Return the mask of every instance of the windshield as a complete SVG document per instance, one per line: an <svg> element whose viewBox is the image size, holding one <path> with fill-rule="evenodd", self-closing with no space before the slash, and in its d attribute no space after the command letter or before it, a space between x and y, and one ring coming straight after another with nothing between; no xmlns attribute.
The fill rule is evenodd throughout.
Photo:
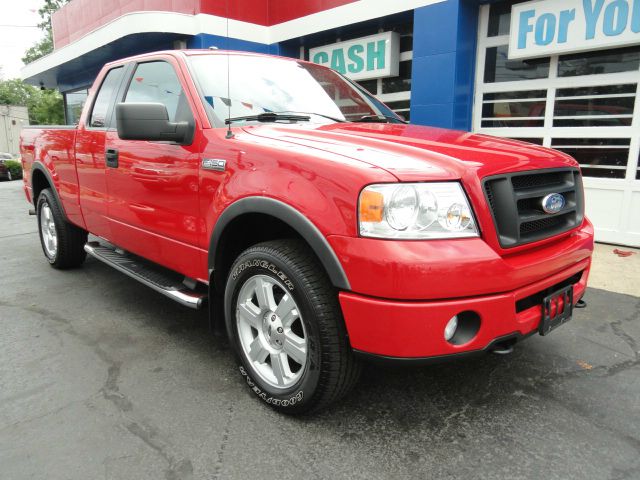
<svg viewBox="0 0 640 480"><path fill-rule="evenodd" d="M391 117L390 121L402 121L385 105L334 71L318 65L299 61L260 56L212 54L191 56L190 61L209 116L215 126L224 126L225 119L255 115L267 112L284 113L297 113L311 115L310 122L331 122L330 118L342 121L357 121L365 117ZM227 62L229 62L230 93L227 92Z"/></svg>

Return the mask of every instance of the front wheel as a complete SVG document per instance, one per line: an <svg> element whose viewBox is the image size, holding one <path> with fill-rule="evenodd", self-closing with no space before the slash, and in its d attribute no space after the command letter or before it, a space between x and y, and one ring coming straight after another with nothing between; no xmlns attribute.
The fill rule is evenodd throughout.
<svg viewBox="0 0 640 480"><path fill-rule="evenodd" d="M337 297L337 293L317 259L304 243L294 240L281 240L259 244L244 251L232 266L225 290L225 315L230 341L237 355L240 371L250 389L261 399L275 408L286 413L297 414L319 410L345 395L356 382L361 368L352 354Z"/></svg>

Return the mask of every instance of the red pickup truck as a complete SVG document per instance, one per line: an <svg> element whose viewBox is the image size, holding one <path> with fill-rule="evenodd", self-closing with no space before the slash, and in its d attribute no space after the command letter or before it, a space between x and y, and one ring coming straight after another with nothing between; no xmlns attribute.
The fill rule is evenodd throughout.
<svg viewBox="0 0 640 480"><path fill-rule="evenodd" d="M248 388L270 405L289 414L315 411L342 397L357 380L362 360L381 360L412 364L492 351L509 352L514 343L534 333L545 335L570 319L574 306L582 306L593 248L593 227L585 217L582 178L576 161L560 152L512 140L408 124L368 92L333 70L300 60L235 52L195 51L158 52L107 64L96 79L77 127L26 128L21 139L25 193L35 206L44 256L54 268L79 267L87 253L190 308L208 307L214 323L225 327Z"/></svg>

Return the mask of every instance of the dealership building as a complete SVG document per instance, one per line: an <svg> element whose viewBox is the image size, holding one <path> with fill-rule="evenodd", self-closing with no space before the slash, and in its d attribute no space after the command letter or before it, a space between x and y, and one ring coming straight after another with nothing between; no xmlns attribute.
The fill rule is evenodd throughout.
<svg viewBox="0 0 640 480"><path fill-rule="evenodd" d="M584 176L588 214L594 223L598 241L640 247L640 0L545 0L525 1L433 0L81 0L73 0L52 16L55 52L23 68L22 77L31 84L58 89L64 94L67 124L76 123L90 86L104 63L132 55L158 50L216 48L257 52L307 59L337 69L371 92L412 123L520 139L565 151L580 162Z"/></svg>

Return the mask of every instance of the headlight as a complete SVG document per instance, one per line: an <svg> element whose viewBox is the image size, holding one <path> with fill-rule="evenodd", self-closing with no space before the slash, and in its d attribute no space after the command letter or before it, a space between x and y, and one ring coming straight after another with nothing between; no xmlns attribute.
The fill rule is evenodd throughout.
<svg viewBox="0 0 640 480"><path fill-rule="evenodd" d="M370 185L361 192L359 200L359 222L360 234L366 237L408 239L424 239L478 237L478 231L468 201L460 183L456 182L440 182L438 183L407 183Z"/></svg>

